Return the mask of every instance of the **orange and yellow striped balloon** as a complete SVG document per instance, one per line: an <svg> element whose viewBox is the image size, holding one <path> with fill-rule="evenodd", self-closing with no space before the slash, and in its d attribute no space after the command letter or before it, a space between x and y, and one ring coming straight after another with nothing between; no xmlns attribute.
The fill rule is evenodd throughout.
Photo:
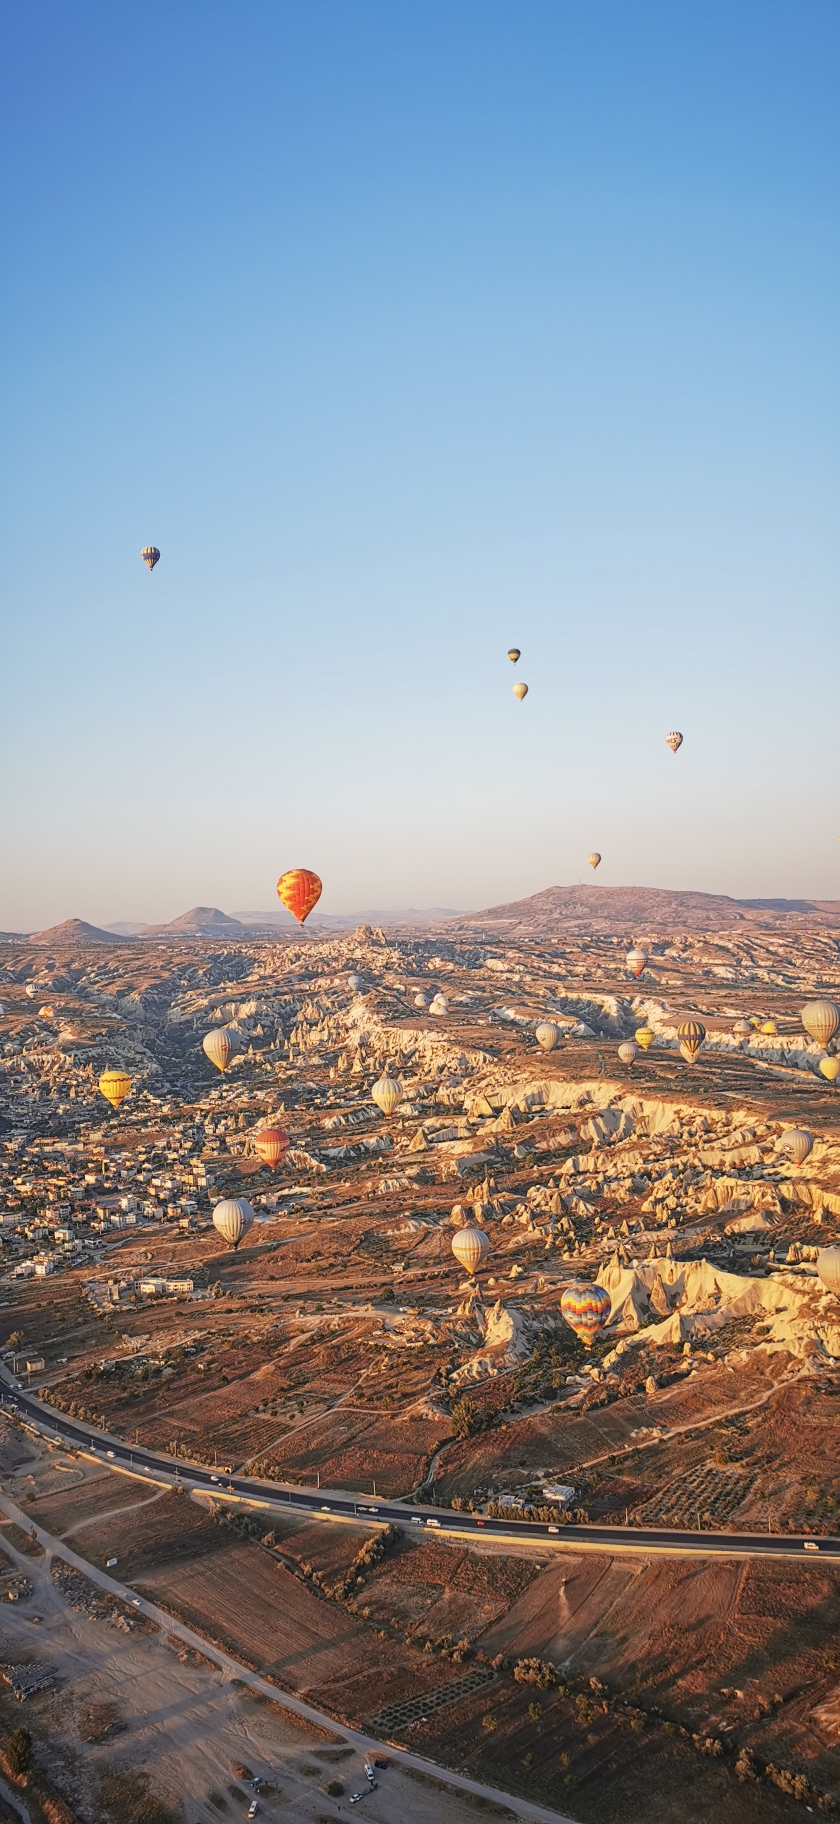
<svg viewBox="0 0 840 1824"><path fill-rule="evenodd" d="M118 1109L127 1096L131 1088L131 1079L126 1073L116 1070L108 1070L100 1077L98 1085L100 1091L114 1108Z"/></svg>
<svg viewBox="0 0 840 1824"><path fill-rule="evenodd" d="M570 1283L561 1295L560 1308L564 1319L587 1348L591 1347L593 1341L606 1324L611 1310L611 1300L608 1292L596 1283Z"/></svg>
<svg viewBox="0 0 840 1824"><path fill-rule="evenodd" d="M314 872L304 868L290 870L283 874L277 882L277 894L283 904L302 925L320 898L322 891L322 882Z"/></svg>

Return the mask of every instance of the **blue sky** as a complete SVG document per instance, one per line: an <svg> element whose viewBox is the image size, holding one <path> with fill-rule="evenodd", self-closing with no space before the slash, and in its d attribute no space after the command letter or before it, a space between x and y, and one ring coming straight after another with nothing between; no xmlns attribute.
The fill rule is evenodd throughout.
<svg viewBox="0 0 840 1824"><path fill-rule="evenodd" d="M323 908L484 905L583 877L590 848L603 852L599 882L840 897L834 710L837 673L839 11L833 2L455 0L411 6L368 0L7 4L2 65L2 415L3 573L1 929L28 929L74 914L96 921L169 918L193 903L269 908L280 870L306 864L324 877ZM514 642L530 695L518 705L506 649ZM151 540L163 554L151 577L138 554ZM676 760L663 738L675 726L686 736Z"/></svg>

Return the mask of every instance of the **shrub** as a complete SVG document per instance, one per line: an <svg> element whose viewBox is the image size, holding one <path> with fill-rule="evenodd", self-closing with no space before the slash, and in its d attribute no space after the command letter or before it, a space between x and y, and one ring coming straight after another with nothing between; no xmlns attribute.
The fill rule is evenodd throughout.
<svg viewBox="0 0 840 1824"><path fill-rule="evenodd" d="M340 1798L343 1794L344 1788L342 1782L336 1779L332 1779L327 1785L326 1790L328 1795L334 1798Z"/></svg>
<svg viewBox="0 0 840 1824"><path fill-rule="evenodd" d="M27 1772L31 1765L32 1755L32 1742L30 1733L25 1727L19 1727L14 1731L7 1744L6 1751L6 1757L10 1771L14 1775L19 1775Z"/></svg>

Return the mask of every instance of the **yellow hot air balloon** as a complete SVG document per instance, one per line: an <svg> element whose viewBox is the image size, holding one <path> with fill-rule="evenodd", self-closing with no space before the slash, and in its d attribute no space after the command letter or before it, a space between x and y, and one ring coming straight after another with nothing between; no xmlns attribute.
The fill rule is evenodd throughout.
<svg viewBox="0 0 840 1824"><path fill-rule="evenodd" d="M824 1286L836 1296L840 1297L840 1246L835 1245L826 1249L819 1250L817 1261L817 1273Z"/></svg>
<svg viewBox="0 0 840 1824"><path fill-rule="evenodd" d="M389 1075L386 1069L371 1090L372 1099L386 1118L390 1117L400 1100L402 1095L401 1085L397 1079Z"/></svg>
<svg viewBox="0 0 840 1824"><path fill-rule="evenodd" d="M802 1025L811 1038L824 1048L828 1046L840 1027L840 1009L831 1001L826 999L809 1002L802 1008L800 1016Z"/></svg>
<svg viewBox="0 0 840 1824"><path fill-rule="evenodd" d="M161 557L159 549L153 546L147 546L141 552L141 557L151 573Z"/></svg>
<svg viewBox="0 0 840 1824"><path fill-rule="evenodd" d="M830 1082L834 1082L840 1074L840 1061L835 1057L826 1056L820 1061L819 1069L824 1078Z"/></svg>
<svg viewBox="0 0 840 1824"><path fill-rule="evenodd" d="M510 648L507 655L510 661L515 664L517 663L521 655L520 649L514 648Z"/></svg>
<svg viewBox="0 0 840 1824"><path fill-rule="evenodd" d="M773 1019L769 1019L762 1023L760 1030L763 1035L770 1036L776 1036L778 1031L776 1023Z"/></svg>
<svg viewBox="0 0 840 1824"><path fill-rule="evenodd" d="M513 686L513 693L521 702L528 693L528 686L523 682L519 682Z"/></svg>
<svg viewBox="0 0 840 1824"><path fill-rule="evenodd" d="M587 857L588 863L592 868L594 872L599 865L602 858L600 853L592 851Z"/></svg>
<svg viewBox="0 0 840 1824"><path fill-rule="evenodd" d="M233 1058L238 1054L241 1048L239 1035L227 1026L213 1029L205 1035L202 1044L205 1054L212 1063L224 1074Z"/></svg>
<svg viewBox="0 0 840 1824"><path fill-rule="evenodd" d="M114 1109L118 1109L129 1093L132 1081L126 1073L118 1070L106 1070L100 1078L98 1085L100 1091Z"/></svg>
<svg viewBox="0 0 840 1824"><path fill-rule="evenodd" d="M701 1022L694 1020L688 1020L681 1023L677 1029L677 1036L680 1042L680 1052L686 1062L693 1065L695 1062L706 1035L705 1029Z"/></svg>
<svg viewBox="0 0 840 1824"><path fill-rule="evenodd" d="M634 1037L636 1042L641 1048L644 1053L654 1044L655 1034L647 1025L645 1025L636 1030Z"/></svg>
<svg viewBox="0 0 840 1824"><path fill-rule="evenodd" d="M473 1277L490 1248L490 1243L488 1235L473 1223L468 1222L455 1233L451 1242L452 1251L459 1264Z"/></svg>

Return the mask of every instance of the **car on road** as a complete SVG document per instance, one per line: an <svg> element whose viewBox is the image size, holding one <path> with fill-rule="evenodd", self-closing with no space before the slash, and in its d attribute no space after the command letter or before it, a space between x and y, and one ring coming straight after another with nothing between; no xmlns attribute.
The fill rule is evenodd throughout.
<svg viewBox="0 0 840 1824"><path fill-rule="evenodd" d="M361 1801L365 1795L361 1790L350 1795L350 1804L354 1805Z"/></svg>
<svg viewBox="0 0 840 1824"><path fill-rule="evenodd" d="M219 1479L217 1475L211 1473L210 1477L210 1481L214 1483L218 1483Z"/></svg>
<svg viewBox="0 0 840 1824"><path fill-rule="evenodd" d="M109 1448L106 1453L107 1457L111 1459L115 1459L115 1452Z"/></svg>
<svg viewBox="0 0 840 1824"><path fill-rule="evenodd" d="M434 1518L427 1518L425 1522L426 1527L440 1529L441 1525L440 1521Z"/></svg>
<svg viewBox="0 0 840 1824"><path fill-rule="evenodd" d="M134 1597L132 1600L133 1606L140 1607L141 1605L141 1599L138 1597Z"/></svg>
<svg viewBox="0 0 840 1824"><path fill-rule="evenodd" d="M819 1547L815 1541L811 1540L803 1540L803 1549L812 1552L819 1552Z"/></svg>
<svg viewBox="0 0 840 1824"><path fill-rule="evenodd" d="M258 1807L258 1802L256 1798L252 1800L247 1813L248 1818L253 1818L257 1815Z"/></svg>
<svg viewBox="0 0 840 1824"><path fill-rule="evenodd" d="M424 1523L423 1519L420 1515L411 1516L411 1525L423 1525Z"/></svg>

